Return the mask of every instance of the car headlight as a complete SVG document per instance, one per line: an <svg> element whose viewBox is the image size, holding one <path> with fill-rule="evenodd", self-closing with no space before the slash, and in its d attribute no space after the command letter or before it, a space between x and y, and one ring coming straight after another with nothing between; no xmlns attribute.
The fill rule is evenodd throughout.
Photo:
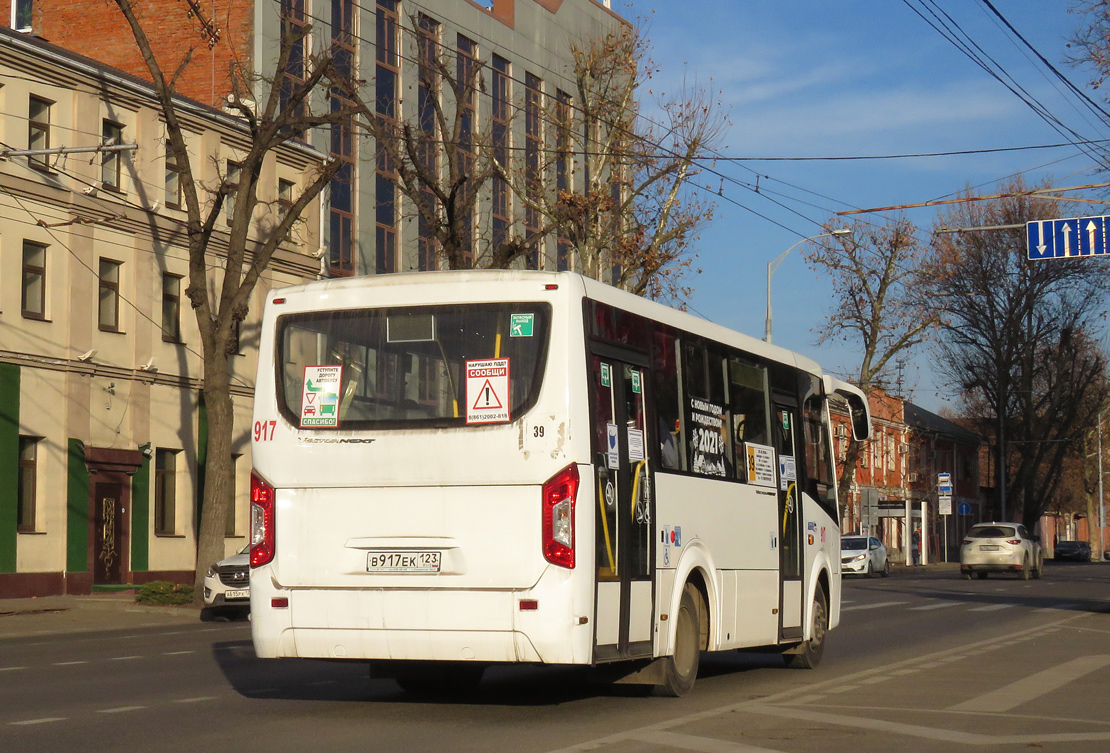
<svg viewBox="0 0 1110 753"><path fill-rule="evenodd" d="M865 559L866 559L866 554L858 554L854 559L854 561L861 561Z"/></svg>
<svg viewBox="0 0 1110 753"><path fill-rule="evenodd" d="M215 577L217 576L217 572L215 566L213 565L214 566L210 566L207 573L208 577Z"/></svg>

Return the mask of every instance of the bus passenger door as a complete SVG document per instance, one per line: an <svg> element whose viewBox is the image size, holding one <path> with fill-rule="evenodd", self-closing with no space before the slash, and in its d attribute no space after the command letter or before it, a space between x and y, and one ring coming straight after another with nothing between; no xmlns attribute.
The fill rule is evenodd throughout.
<svg viewBox="0 0 1110 753"><path fill-rule="evenodd" d="M797 476L797 404L795 400L776 394L772 432L779 463L779 512L780 596L780 640L801 639L802 633L803 598L802 577L804 551L801 494Z"/></svg>
<svg viewBox="0 0 1110 753"><path fill-rule="evenodd" d="M591 358L592 400L594 434L596 603L595 616L595 660L651 656L653 648L652 523L654 513L653 478L646 453L648 431L645 367L595 353Z"/></svg>

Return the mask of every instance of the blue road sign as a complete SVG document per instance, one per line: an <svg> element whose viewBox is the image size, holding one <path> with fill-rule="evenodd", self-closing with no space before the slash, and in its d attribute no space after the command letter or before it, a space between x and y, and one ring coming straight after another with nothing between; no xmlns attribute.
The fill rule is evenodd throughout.
<svg viewBox="0 0 1110 753"><path fill-rule="evenodd" d="M970 503L964 502L957 505L957 513L960 515L970 515L972 511Z"/></svg>
<svg viewBox="0 0 1110 753"><path fill-rule="evenodd" d="M1034 260L1088 256L1095 256L1107 254L1107 223L1110 217L1109 216L1043 220L1027 223L1027 237L1028 259Z"/></svg>

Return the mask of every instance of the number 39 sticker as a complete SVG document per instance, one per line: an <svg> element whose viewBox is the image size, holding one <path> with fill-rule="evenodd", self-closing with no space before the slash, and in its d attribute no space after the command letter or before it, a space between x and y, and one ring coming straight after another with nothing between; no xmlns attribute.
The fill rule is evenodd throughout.
<svg viewBox="0 0 1110 753"><path fill-rule="evenodd" d="M276 420L270 420L268 421L255 421L253 427L253 439L257 442L263 442L273 440L276 429Z"/></svg>

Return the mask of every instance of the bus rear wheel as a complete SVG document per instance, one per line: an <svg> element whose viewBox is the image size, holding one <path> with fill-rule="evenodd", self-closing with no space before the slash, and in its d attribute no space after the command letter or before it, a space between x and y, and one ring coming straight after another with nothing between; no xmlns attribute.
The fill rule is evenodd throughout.
<svg viewBox="0 0 1110 753"><path fill-rule="evenodd" d="M676 618L676 631L673 655L664 658L664 671L663 682L654 689L656 695L675 697L683 696L693 688L700 661L702 617L698 606L701 602L700 595L692 584L687 583L684 589Z"/></svg>
<svg viewBox="0 0 1110 753"><path fill-rule="evenodd" d="M799 669L811 669L816 667L822 660L828 624L828 615L827 598L822 588L818 586L815 591L811 612L810 638L801 645L797 651L784 657L788 667Z"/></svg>

